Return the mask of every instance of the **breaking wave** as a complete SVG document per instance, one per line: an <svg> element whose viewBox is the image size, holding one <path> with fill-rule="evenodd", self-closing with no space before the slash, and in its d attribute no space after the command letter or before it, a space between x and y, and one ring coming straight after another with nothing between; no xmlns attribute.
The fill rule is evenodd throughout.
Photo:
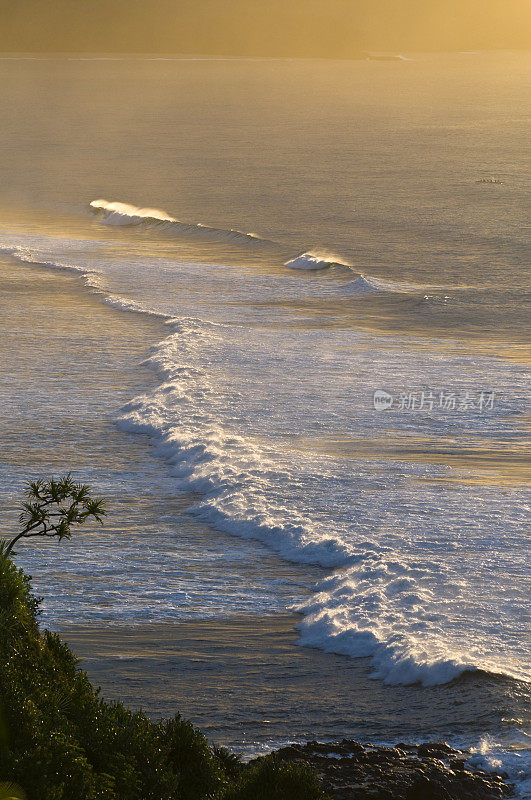
<svg viewBox="0 0 531 800"><path fill-rule="evenodd" d="M292 269L313 271L316 270L326 269L332 266L339 266L344 268L350 270L350 266L340 261L336 258L332 256L323 256L309 252L306 252L286 262L284 266Z"/></svg>
<svg viewBox="0 0 531 800"><path fill-rule="evenodd" d="M220 229L197 223L183 223L161 209L146 207L139 207L125 203L97 199L90 203L91 210L101 218L102 223L109 226L128 227L146 225L176 232L180 235L198 237L207 240L231 242L271 247L282 248L279 243L258 236L252 233L247 233L234 229ZM415 293L425 291L433 287L410 285L387 281L360 273L354 280L352 276L357 273L355 267L335 255L317 250L304 252L284 262L283 266L294 271L311 272L326 271L328 275L344 279L342 291L354 297L382 293Z"/></svg>
<svg viewBox="0 0 531 800"><path fill-rule="evenodd" d="M250 329L188 317L177 320L165 314L173 332L158 345L149 362L160 376L160 385L148 394L136 398L124 407L117 422L124 430L148 434L181 489L194 492L199 499L189 511L214 527L240 537L258 539L291 562L317 565L332 572L316 586L313 596L299 605L301 644L349 656L371 658L374 676L390 684L436 684L451 681L465 671L479 669L529 681L531 675L504 654L503 643L496 639L499 621L486 620L490 609L479 604L465 624L473 624L474 635L463 629L455 605L462 581L460 561L454 562L453 530L461 524L471 496L453 489L452 519L444 517L438 485L429 483L438 473L433 465L413 466L413 476L428 481L404 483L404 466L378 479L359 459L349 464L308 451L295 454L277 441L286 422L311 435L325 422L343 419L343 376L351 388L352 362L342 360L356 335L351 331L332 348L333 359L316 360L324 344L319 331L292 342L285 330L280 349L277 331L261 329L256 335ZM53 244L34 241L35 248L14 242L1 251L22 261L81 273L88 287L122 310L157 314L158 295L143 296L138 302L114 295L103 274L95 271L89 253L102 244L64 239L54 259ZM484 538L506 502L490 493L478 495L473 521ZM371 339L370 355L364 356L362 338L354 349L356 370L365 356L381 377L396 369L396 356ZM350 284L356 292L407 291L406 287L362 275ZM418 353L400 358L405 374L421 369ZM441 362L422 362L422 370L440 378ZM127 263L133 282L141 264ZM263 395L263 374L273 378ZM246 391L242 394L238 376L244 376ZM353 398L352 412L360 405L360 397ZM364 418L356 417L356 424L361 432ZM500 372L496 382L501 388L504 373ZM508 630L512 617L508 615L503 628Z"/></svg>
<svg viewBox="0 0 531 800"><path fill-rule="evenodd" d="M252 233L248 233L233 229L220 229L198 223L188 223L179 221L162 210L153 208L144 208L120 202L110 202L103 199L91 201L90 207L94 214L100 215L103 224L111 226L128 226L151 225L161 226L182 235L186 235L219 241L238 241L253 244L271 245L275 244Z"/></svg>
<svg viewBox="0 0 531 800"><path fill-rule="evenodd" d="M385 293L405 293L425 291L427 287L387 281L368 275L360 274L357 278L346 283L344 288L347 293L357 296L366 294ZM306 252L286 262L283 266L296 270L311 271L328 270L333 269L346 277L351 276L355 269L352 265L345 263L334 256L308 252Z"/></svg>
<svg viewBox="0 0 531 800"><path fill-rule="evenodd" d="M169 466L179 488L200 497L189 511L215 528L240 537L258 539L286 559L296 563L317 565L333 572L316 586L313 595L294 609L304 616L299 625L301 644L344 655L371 658L374 676L389 684L420 684L428 686L449 682L466 671L481 670L527 681L531 676L476 645L468 650L460 631L451 643L447 634L452 612L449 607L455 576L443 560L431 561L419 552L406 554L369 533L371 526L365 519L352 526L350 506L331 521L304 509L318 508L323 494L331 501L339 483L340 496L345 490L339 464L301 454L297 461L244 430L235 431L227 421L239 406L237 398L226 394L211 372L212 364L226 363L228 356L235 369L243 355L237 347L238 331L225 325L194 319L171 320L174 332L157 347L149 362L163 380L155 392L135 398L122 409L118 425L127 431L147 434ZM356 479L361 486L370 479L361 466L358 476L347 475L347 482ZM416 488L409 496L402 488L402 501L414 510ZM423 514L424 503L437 502L424 496L414 514ZM377 493L370 503L378 503Z"/></svg>

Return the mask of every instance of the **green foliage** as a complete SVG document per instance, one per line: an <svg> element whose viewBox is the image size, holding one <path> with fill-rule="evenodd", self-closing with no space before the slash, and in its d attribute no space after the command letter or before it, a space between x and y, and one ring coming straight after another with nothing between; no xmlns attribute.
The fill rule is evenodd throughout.
<svg viewBox="0 0 531 800"><path fill-rule="evenodd" d="M229 788L224 796L224 800L325 800L326 796L320 787L316 774L308 766L294 763L287 763L277 760L273 755L264 758L247 770L243 772L236 784Z"/></svg>
<svg viewBox="0 0 531 800"><path fill-rule="evenodd" d="M19 520L22 530L8 543L2 543L0 551L9 557L16 542L23 538L40 537L55 537L60 540L71 538L71 526L75 524L80 525L91 518L101 524L106 513L103 499L91 497L89 486L75 483L69 473L59 479L41 480L29 483L26 489L27 501L23 503Z"/></svg>
<svg viewBox="0 0 531 800"><path fill-rule="evenodd" d="M240 756L228 750L227 748L215 746L212 749L214 755L220 763L226 775L231 779L239 777L242 771L242 762Z"/></svg>
<svg viewBox="0 0 531 800"><path fill-rule="evenodd" d="M193 800L200 797L211 797L226 784L225 775L221 763L210 748L204 735L189 722L176 715L173 719L161 723L160 730L167 749L167 758L172 767L181 777L180 791L182 800Z"/></svg>
<svg viewBox="0 0 531 800"><path fill-rule="evenodd" d="M0 800L25 800L25 795L19 787L12 783L0 782Z"/></svg>
<svg viewBox="0 0 531 800"><path fill-rule="evenodd" d="M24 798L18 786L23 787L25 800L247 800L316 800L321 797L315 777L305 769L268 760L250 768L242 768L237 757L222 749L210 748L203 734L178 715L171 720L155 724L142 713L132 713L121 704L104 702L79 666L78 660L56 633L40 632L37 622L38 600L32 595L29 578L0 550L0 778L11 783L0 786L0 798Z"/></svg>

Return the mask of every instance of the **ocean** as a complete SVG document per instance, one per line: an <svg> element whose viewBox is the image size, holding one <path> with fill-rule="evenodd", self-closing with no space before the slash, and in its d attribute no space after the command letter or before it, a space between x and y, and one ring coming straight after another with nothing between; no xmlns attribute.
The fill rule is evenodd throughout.
<svg viewBox="0 0 531 800"><path fill-rule="evenodd" d="M501 761L528 797L529 603L529 467L525 439L529 424L529 52L416 55L394 62L358 61L116 57L11 57L0 60L0 98L5 111L0 136L0 267L30 303L25 314L4 303L12 342L4 346L2 502L12 525L22 485L40 470L71 470L121 507L102 530L80 533L61 547L25 545L18 557L44 598L42 623L56 629L67 623L133 625L297 613L297 644L362 664L375 689L371 714L384 713L381 695L403 697L432 691L463 708L463 718L446 731L449 739L475 747L485 764ZM92 303L97 324L77 310L64 281ZM407 740L413 722L405 707L399 736Z"/></svg>

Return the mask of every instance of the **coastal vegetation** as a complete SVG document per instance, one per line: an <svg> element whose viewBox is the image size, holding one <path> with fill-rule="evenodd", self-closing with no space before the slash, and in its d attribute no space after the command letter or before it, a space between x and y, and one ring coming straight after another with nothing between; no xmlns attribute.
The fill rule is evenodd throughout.
<svg viewBox="0 0 531 800"><path fill-rule="evenodd" d="M71 538L72 525L80 525L92 519L103 525L103 517L106 513L103 499L92 497L90 489L87 485L75 483L70 473L56 480L52 476L51 480L39 480L29 483L26 489L26 500L23 504L19 519L21 529L4 547L6 556L10 556L16 543L22 539L37 537L57 538L59 541Z"/></svg>
<svg viewBox="0 0 531 800"><path fill-rule="evenodd" d="M33 595L29 578L11 559L13 543L40 530L46 536L69 537L71 525L90 519L101 521L104 510L102 501L91 498L90 491L67 476L59 480L29 484L21 518L22 532L0 547L0 783L0 798L35 800L245 800L317 800L324 797L314 772L304 765L280 763L271 756L250 767L246 767L237 756L224 749L211 746L201 732L179 715L161 722L153 722L144 713L130 711L120 702L105 702L80 666L79 660L57 634L40 628L38 622L40 600Z"/></svg>

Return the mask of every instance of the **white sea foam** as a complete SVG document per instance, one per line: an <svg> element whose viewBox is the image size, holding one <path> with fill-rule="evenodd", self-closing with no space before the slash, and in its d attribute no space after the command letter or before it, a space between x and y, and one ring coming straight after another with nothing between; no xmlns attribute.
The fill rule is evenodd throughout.
<svg viewBox="0 0 531 800"><path fill-rule="evenodd" d="M126 203L118 202L109 202L102 199L91 201L90 206L94 212L103 212L105 223L109 225L136 225L146 221L163 222L177 222L177 220L169 215L165 212L154 208L141 208Z"/></svg>
<svg viewBox="0 0 531 800"><path fill-rule="evenodd" d="M17 243L10 246L0 246L0 254L6 255L20 262L37 266L74 273L80 276L84 284L90 292L101 296L102 301L122 310L150 315L167 319L167 315L147 308L141 303L134 300L111 293L102 271L94 266L100 266L99 261L86 256L93 251L99 252L102 244L88 240L75 240L55 239L51 237L23 237L11 237ZM82 263L75 264L57 258L58 252L65 258L75 253L73 261L77 260ZM79 247L86 250L85 257L80 256Z"/></svg>
<svg viewBox="0 0 531 800"><path fill-rule="evenodd" d="M169 464L180 488L197 492L201 497L192 510L198 517L231 534L259 539L290 561L319 565L335 571L318 585L312 598L296 608L305 615L300 625L301 643L354 657L372 657L373 675L389 683L434 685L452 680L465 670L479 668L527 679L531 676L516 630L510 646L514 656L507 657L499 637L499 620L492 607L473 600L473 583L463 584L459 525L467 525L468 548L477 549L477 559L485 546L492 546L501 498L491 491L477 490L473 499L467 491L451 489L453 509L440 508L440 489L417 481L439 477L445 468L427 466L381 465L381 479L375 480L370 465L299 453L279 455L278 445L266 444L262 431L281 437L283 392L301 367L293 360L267 354L282 366L278 384L273 381L266 387L272 413L262 421L264 394L255 383L246 385L247 418L243 418L237 375L250 356L257 359L256 340L238 342L238 330L191 319L176 322L177 332L163 342L150 361L164 379L157 392L135 400L124 409L119 423L128 430L147 433ZM290 407L300 429L315 419L314 409L305 406L304 391L299 408ZM475 525L465 522L467 502L475 503ZM524 598L515 597L508 616L519 614ZM262 331L259 362L271 377L271 363L265 368ZM464 629L459 611L464 603L470 607ZM234 385L219 369L230 363ZM425 369L440 369L441 362L427 363ZM403 478L408 474L414 481L408 487ZM327 412L335 417L333 404Z"/></svg>
<svg viewBox="0 0 531 800"><path fill-rule="evenodd" d="M294 269L311 271L316 270L325 269L336 263L341 263L332 256L322 256L314 253L306 252L293 259L286 262L284 266Z"/></svg>
<svg viewBox="0 0 531 800"><path fill-rule="evenodd" d="M6 255L20 262L42 267L76 273L81 277L88 288L102 294L106 291L100 274L83 265L67 263L63 261L53 259L53 253L48 253L38 247L40 243L42 247L42 237L36 237L37 244L34 239L28 247L28 237L14 237L22 243L9 246L0 246L0 254ZM94 246L92 242L79 242L89 250ZM50 241L47 237L46 244ZM65 249L68 250L68 244Z"/></svg>
<svg viewBox="0 0 531 800"><path fill-rule="evenodd" d="M168 463L177 487L198 493L191 513L221 530L246 538L258 539L287 560L333 571L318 584L310 600L299 603L301 643L339 653L372 658L373 675L387 682L434 684L451 680L466 669L483 669L529 680L531 672L523 645L525 634L525 562L521 542L528 512L524 491L445 482L449 468L428 463L370 459L320 447L328 437L392 437L398 435L451 436L474 444L502 432L506 440L517 433L518 414L525 406L525 371L494 361L413 349L411 341L390 350L385 339L350 330L298 330L257 325L256 307L241 312L241 320L253 319L254 328L231 323L232 302L279 291L272 278L248 280L227 268L221 276L219 266L125 257L119 248L102 256L100 243L21 236L3 237L3 250L24 261L82 272L91 286L119 308L165 315L173 331L158 347L149 361L162 380L156 391L134 399L123 410L118 423L126 430L147 433ZM478 385L495 387L500 399L491 413L377 413L371 404L374 387L402 390L439 388L459 392ZM184 308L195 309L200 289L202 302L213 297L207 313L218 320L181 316ZM300 292L298 279L281 276L279 285L286 296ZM161 567L171 585L171 564ZM299 447L293 433L306 444Z"/></svg>
<svg viewBox="0 0 531 800"><path fill-rule="evenodd" d="M484 736L476 747L471 748L472 755L468 762L471 766L490 772L506 773L510 781L514 784L515 790L514 796L520 800L529 800L531 796L531 751L529 737L523 734L522 738L528 740L516 742L509 748L506 743L500 744L489 736Z"/></svg>

